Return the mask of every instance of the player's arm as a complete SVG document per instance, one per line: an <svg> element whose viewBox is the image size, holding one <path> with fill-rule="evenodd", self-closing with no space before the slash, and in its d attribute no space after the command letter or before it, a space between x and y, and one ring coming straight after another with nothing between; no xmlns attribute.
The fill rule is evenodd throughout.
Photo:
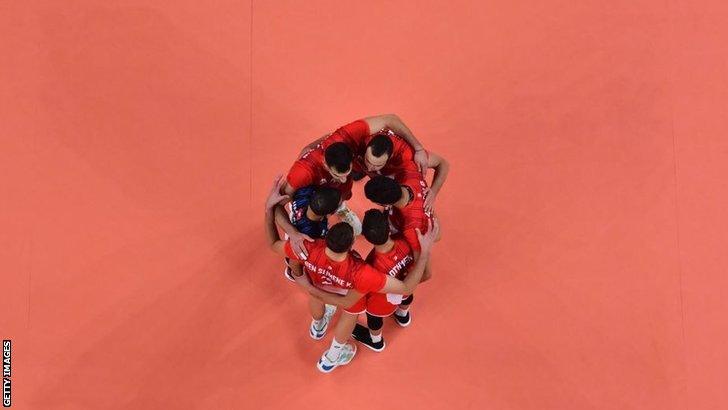
<svg viewBox="0 0 728 410"><path fill-rule="evenodd" d="M383 129L387 129L391 130L403 138L412 146L415 151L424 150L423 146L416 138L411 131L396 114L386 114L385 115L381 115L364 118L364 120L369 127L371 133L373 134Z"/></svg>
<svg viewBox="0 0 728 410"><path fill-rule="evenodd" d="M298 231L290 222L282 204L288 202L293 195L296 189L291 183L292 179L297 186L302 187L310 179L310 175L300 170L294 165L290 171L287 178L282 181L279 188L279 192L284 198L275 205L275 221L288 236L292 248L296 255L301 255L304 260L308 257L308 251L305 246L305 241L313 242L312 238Z"/></svg>
<svg viewBox="0 0 728 410"><path fill-rule="evenodd" d="M426 282L427 281L431 279L432 275L431 264L429 260L426 263L424 272L420 281L420 283ZM413 254L413 258L415 261L419 260L420 255L420 251L414 251ZM440 239L439 238L439 232L438 234L438 238L435 238L435 242Z"/></svg>
<svg viewBox="0 0 728 410"><path fill-rule="evenodd" d="M282 195L280 192L282 185L285 181L280 174L275 178L273 186L266 201L265 210L265 227L268 244L274 252L284 255L285 254L284 249L285 241L281 240L278 230L275 223L274 210L275 206L288 198L287 195Z"/></svg>
<svg viewBox="0 0 728 410"><path fill-rule="evenodd" d="M275 219L276 224L287 234L291 237L299 233L295 227L290 221L286 213L285 209L283 205L277 204L274 209ZM307 236L308 235L300 234L310 241L314 240Z"/></svg>
<svg viewBox="0 0 728 410"><path fill-rule="evenodd" d="M417 228L417 233L420 246L420 254L412 270L407 275L403 281L387 275L387 278L384 287L377 292L382 293L407 294L412 294L421 280L428 262L432 246L439 231L439 224L437 220L433 218L434 222L431 220L428 231L424 236Z"/></svg>
<svg viewBox="0 0 728 410"><path fill-rule="evenodd" d="M321 301L325 303L340 306L347 308L352 306L364 295L352 289L346 296L325 292L315 287L310 281L307 275L304 274L303 267L301 260L289 259L289 265L291 268L291 272L295 282L300 288Z"/></svg>
<svg viewBox="0 0 728 410"><path fill-rule="evenodd" d="M450 166L448 161L441 156L433 152L430 152L428 158L428 167L434 169L434 173L432 185L427 195L424 206L426 212L432 212L435 200L441 189L448 175Z"/></svg>
<svg viewBox="0 0 728 410"><path fill-rule="evenodd" d="M420 253L420 248L418 239L417 234L415 230L407 229L403 234L411 248L415 262L419 259ZM426 264L424 273L420 283L431 279L432 275L431 261L428 260L427 264ZM441 225L435 237L434 242L438 242L440 239L442 234Z"/></svg>
<svg viewBox="0 0 728 410"><path fill-rule="evenodd" d="M387 114L365 118L364 120L370 128L370 132L374 133L385 128L391 130L406 140L412 147L415 151L415 155L414 159L424 176L428 167L427 153L422 145L416 138L411 131L397 115L393 114Z"/></svg>
<svg viewBox="0 0 728 410"><path fill-rule="evenodd" d="M352 306L364 295L352 289L344 296L323 291L313 286L306 275L304 275L302 264L299 262L291 259L289 262L295 282L301 289L310 294L310 295L324 303L339 306L345 308Z"/></svg>
<svg viewBox="0 0 728 410"><path fill-rule="evenodd" d="M290 259L289 261L289 265L291 268L291 272L295 282L301 289L310 294L313 290L317 290L311 283L307 276L304 274L303 269L302 263L296 260Z"/></svg>
<svg viewBox="0 0 728 410"><path fill-rule="evenodd" d="M339 306L345 308L349 308L359 301L364 296L365 295L351 288L346 295L340 295L327 292L321 290L312 286L309 292L309 293L316 298L327 304Z"/></svg>
<svg viewBox="0 0 728 410"><path fill-rule="evenodd" d="M289 182L285 181L284 185L282 187L280 192L285 195L292 196L295 191L295 189Z"/></svg>

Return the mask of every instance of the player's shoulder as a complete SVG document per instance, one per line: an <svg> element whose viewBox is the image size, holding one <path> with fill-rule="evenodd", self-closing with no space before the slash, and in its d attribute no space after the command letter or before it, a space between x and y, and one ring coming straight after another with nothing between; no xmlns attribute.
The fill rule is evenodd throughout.
<svg viewBox="0 0 728 410"><path fill-rule="evenodd" d="M314 193L315 189L314 185L309 185L298 189L294 192L293 196L293 200L299 202L307 202L312 194Z"/></svg>
<svg viewBox="0 0 728 410"><path fill-rule="evenodd" d="M310 254L324 252L326 248L326 240L322 238L318 238L320 239L316 239L313 241L304 241L304 245L309 252Z"/></svg>
<svg viewBox="0 0 728 410"><path fill-rule="evenodd" d="M294 162L289 171L287 177L287 181L291 184L296 188L296 183L305 183L306 178L308 178L313 174L311 165L309 162L299 158Z"/></svg>
<svg viewBox="0 0 728 410"><path fill-rule="evenodd" d="M398 135L394 133L390 133L390 138L392 142L393 146L393 152L404 157L401 159L407 158L411 159L414 155L414 150L405 139Z"/></svg>
<svg viewBox="0 0 728 410"><path fill-rule="evenodd" d="M323 160L324 154L324 148L320 143L319 145L309 150L303 154L294 162L294 166L305 167L310 167L317 164Z"/></svg>
<svg viewBox="0 0 728 410"><path fill-rule="evenodd" d="M315 184L319 172L323 162L323 154L318 154L314 151L319 151L318 149L314 149L295 161L291 167L287 176L287 181L294 189L298 189L304 186Z"/></svg>
<svg viewBox="0 0 728 410"><path fill-rule="evenodd" d="M355 269L354 267L353 271L355 275L374 275L380 272L371 264L365 261L361 260L356 263Z"/></svg>
<svg viewBox="0 0 728 410"><path fill-rule="evenodd" d="M368 137L370 133L369 127L366 121L362 119L358 119L347 124L341 127L334 132L339 133L347 136L354 137L361 136Z"/></svg>
<svg viewBox="0 0 728 410"><path fill-rule="evenodd" d="M351 149L356 151L361 148L363 143L369 135L369 131L368 124L362 120L356 120L337 129L325 139L324 148L326 148L334 143L341 142L347 144Z"/></svg>

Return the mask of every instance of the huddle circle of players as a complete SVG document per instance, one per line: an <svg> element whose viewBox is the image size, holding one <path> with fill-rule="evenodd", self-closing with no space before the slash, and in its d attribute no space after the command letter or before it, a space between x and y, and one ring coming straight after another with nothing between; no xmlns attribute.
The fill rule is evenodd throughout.
<svg viewBox="0 0 728 410"><path fill-rule="evenodd" d="M350 338L379 353L386 347L382 334L383 318L392 316L397 324L406 328L413 320L409 309L414 299L413 293L417 286L431 277L429 259L433 243L439 239L439 224L433 213L435 200L447 176L449 165L442 157L432 152L427 152L404 123L396 115L381 115L352 122L304 147L286 177L277 176L266 202L266 230L270 246L277 253L285 256L285 276L309 294L309 306L312 319L309 330L310 337L316 340L323 339L338 305L343 311L336 325L331 345L318 360L317 369L326 373L350 362L356 354L356 345L348 342ZM365 196L377 206L365 212L363 221L345 205L350 198L353 181L369 178L364 187ZM373 247L365 260L352 248L356 236L362 234ZM429 188L425 177L429 168L435 169L432 184ZM358 315L366 313L367 328L357 323ZM329 226L329 217L335 214L342 221ZM278 226L285 232L285 239L279 237Z"/></svg>

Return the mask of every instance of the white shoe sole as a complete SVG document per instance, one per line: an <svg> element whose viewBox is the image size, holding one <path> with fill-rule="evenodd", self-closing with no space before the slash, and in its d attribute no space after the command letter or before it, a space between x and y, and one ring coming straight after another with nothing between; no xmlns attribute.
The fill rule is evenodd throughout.
<svg viewBox="0 0 728 410"><path fill-rule="evenodd" d="M377 349L365 343L361 342L358 343L361 345L362 345L371 350L378 353L383 351L384 350L386 346L386 342L384 342L381 348Z"/></svg>
<svg viewBox="0 0 728 410"><path fill-rule="evenodd" d="M409 317L409 321L405 323L401 323L399 320L395 319L394 319L397 324L401 327L407 327L411 324L412 320L411 314Z"/></svg>
<svg viewBox="0 0 728 410"><path fill-rule="evenodd" d="M337 367L349 364L353 359L356 354L357 350L356 345L351 345L353 349L351 356L347 360L343 362L333 364L332 366L328 366L324 367L325 366L322 361L323 357L319 359L317 365L317 369L323 373L329 373L333 371ZM324 355L327 353L325 351Z"/></svg>

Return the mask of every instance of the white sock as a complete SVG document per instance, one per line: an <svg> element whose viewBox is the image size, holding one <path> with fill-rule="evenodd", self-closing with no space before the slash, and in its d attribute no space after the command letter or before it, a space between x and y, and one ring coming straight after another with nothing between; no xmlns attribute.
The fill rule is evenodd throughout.
<svg viewBox="0 0 728 410"><path fill-rule="evenodd" d="M409 310L404 310L400 308L397 308L397 310L395 312L396 315L401 317L405 317L407 315L408 311Z"/></svg>
<svg viewBox="0 0 728 410"><path fill-rule="evenodd" d="M370 335L373 343L377 343L381 341L382 340L382 336L381 332L379 335L374 335L374 334L370 332Z"/></svg>
<svg viewBox="0 0 728 410"><path fill-rule="evenodd" d="M330 361L335 362L338 360L342 350L346 343L339 343L334 337L330 348L326 354L327 357Z"/></svg>

